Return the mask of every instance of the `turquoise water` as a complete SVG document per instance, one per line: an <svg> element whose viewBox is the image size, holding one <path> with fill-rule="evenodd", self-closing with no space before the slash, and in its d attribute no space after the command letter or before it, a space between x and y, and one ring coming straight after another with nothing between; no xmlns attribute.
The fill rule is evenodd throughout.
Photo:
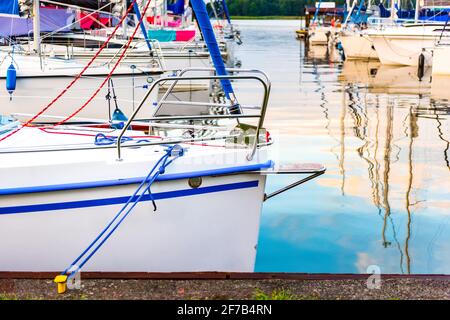
<svg viewBox="0 0 450 320"><path fill-rule="evenodd" d="M273 88L266 126L275 138L275 152L285 161L322 163L328 168L326 175L266 202L263 210L255 271L331 273L365 273L369 265L378 265L383 273L450 273L450 162L449 93L445 85L449 79L436 79L430 84L429 69L421 82L417 78L415 68L381 66L376 62L341 62L338 54L323 47L306 48L304 43L295 39L296 21L238 21L244 44L236 48L235 55L244 68L257 68L266 71L271 77ZM296 177L270 177L268 184L269 191L279 188Z"/></svg>

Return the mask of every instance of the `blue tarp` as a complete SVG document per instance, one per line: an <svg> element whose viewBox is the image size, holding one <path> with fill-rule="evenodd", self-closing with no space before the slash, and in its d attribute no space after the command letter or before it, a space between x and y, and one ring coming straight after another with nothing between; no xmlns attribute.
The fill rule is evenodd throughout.
<svg viewBox="0 0 450 320"><path fill-rule="evenodd" d="M399 9L401 10L397 10L397 14L398 18L403 19L414 19L415 17L415 10L405 10Z"/></svg>
<svg viewBox="0 0 450 320"><path fill-rule="evenodd" d="M390 10L386 9L382 3L380 3L379 6L380 12L380 16L381 18L385 18L390 17Z"/></svg>
<svg viewBox="0 0 450 320"><path fill-rule="evenodd" d="M184 12L184 0L176 0L178 1L173 4L167 4L167 10L172 11L173 14L178 15L182 15Z"/></svg>
<svg viewBox="0 0 450 320"><path fill-rule="evenodd" d="M0 0L0 14L8 14L19 15L19 9L18 0Z"/></svg>
<svg viewBox="0 0 450 320"><path fill-rule="evenodd" d="M422 9L420 13L420 20L433 21L439 21L446 22L448 18L450 13L450 9L446 8L437 8L435 9Z"/></svg>

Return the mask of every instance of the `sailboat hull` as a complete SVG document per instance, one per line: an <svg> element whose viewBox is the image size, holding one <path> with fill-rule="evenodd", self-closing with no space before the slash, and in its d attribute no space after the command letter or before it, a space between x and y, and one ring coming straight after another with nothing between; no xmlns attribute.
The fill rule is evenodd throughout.
<svg viewBox="0 0 450 320"><path fill-rule="evenodd" d="M22 114L22 118L28 118L34 115L46 106L72 81L74 77L64 76L38 77L28 78L18 77L15 91L11 96L5 89L6 78L0 79L0 103L3 115L14 114ZM100 85L105 76L88 76L82 78L50 108L45 112L45 116L56 117L68 117L84 104ZM147 92L151 79L158 76L126 76L122 75L112 77L119 109L129 116ZM108 89L107 83L86 107L76 115L77 118L96 119L108 119L115 108L112 86ZM157 101L157 92L155 91L152 98L148 100L149 107L142 109L142 114L147 117L152 114L151 101ZM38 121L49 122L58 122L57 118L47 118L39 118ZM111 98L110 105L106 98L109 89Z"/></svg>
<svg viewBox="0 0 450 320"><path fill-rule="evenodd" d="M122 160L117 162L117 149L58 150L22 153L16 149L18 145L53 149L62 142L64 147L77 146L92 146L98 131L30 128L26 128L3 142L0 173L4 177L0 183L0 272L57 272L65 269L100 233L124 206L150 171L165 153L165 146L140 147L138 139L159 139L154 136L143 136L141 131L131 131L126 135L135 141L136 146L123 149ZM146 192L141 200L103 246L84 267L82 271L111 272L237 271L249 272L254 270L260 220L266 177L257 172L273 166L263 151L259 151L252 162L246 159L247 149L231 149L215 144L186 144L184 156L173 161L151 186L151 195ZM118 134L104 128L105 135ZM156 212L151 200L155 200Z"/></svg>
<svg viewBox="0 0 450 320"><path fill-rule="evenodd" d="M371 40L368 36L360 33L347 33L349 34L343 32L340 36L340 40L344 50L345 55L347 59L379 59Z"/></svg>
<svg viewBox="0 0 450 320"><path fill-rule="evenodd" d="M436 42L438 41L442 34L442 30L443 26L436 24L422 25L412 25L389 28L385 30L376 30L369 32L369 36L372 40L379 58L382 64L395 65L402 65L417 66L419 61L419 57L422 53L425 58L425 66L432 66L432 51ZM443 37L448 37L444 33Z"/></svg>
<svg viewBox="0 0 450 320"><path fill-rule="evenodd" d="M249 174L204 178L201 188L192 189L186 180L160 182L151 187L156 198L157 212L153 211L152 202L148 200L137 205L133 212L83 270L99 272L139 272L226 271L253 272L254 268L265 177ZM120 209L138 185L89 189L85 190L52 192L0 197L0 271L17 272L60 272L87 247Z"/></svg>

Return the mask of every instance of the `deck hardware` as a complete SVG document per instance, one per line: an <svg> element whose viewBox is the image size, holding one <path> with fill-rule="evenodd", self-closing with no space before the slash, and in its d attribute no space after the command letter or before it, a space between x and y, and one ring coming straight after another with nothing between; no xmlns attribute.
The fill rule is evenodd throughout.
<svg viewBox="0 0 450 320"><path fill-rule="evenodd" d="M60 274L55 277L54 281L57 285L57 290L58 294L61 294L66 292L67 288L67 280L68 276L66 275L62 275Z"/></svg>
<svg viewBox="0 0 450 320"><path fill-rule="evenodd" d="M288 165L284 165L274 169L259 172L257 173L269 175L274 174L278 175L279 174L302 175L307 174L307 176L269 194L264 194L264 201L265 201L276 196L305 183L318 177L324 174L327 168L319 164L292 164Z"/></svg>
<svg viewBox="0 0 450 320"><path fill-rule="evenodd" d="M197 177L193 178L189 178L188 183L191 188L195 189L200 187L202 183L202 177Z"/></svg>

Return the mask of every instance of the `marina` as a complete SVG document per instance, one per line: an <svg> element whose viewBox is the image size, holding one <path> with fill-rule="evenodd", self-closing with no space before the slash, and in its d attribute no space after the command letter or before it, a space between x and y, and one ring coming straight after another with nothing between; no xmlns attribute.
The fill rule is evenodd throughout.
<svg viewBox="0 0 450 320"><path fill-rule="evenodd" d="M83 9L70 7L76 20L80 13L110 17L97 28L59 32L8 36L0 47L1 122L0 133L0 242L0 287L6 298L145 299L254 299L284 287L293 299L448 299L448 215L450 208L450 143L447 45L448 9L443 2L412 7L400 3L375 5L358 1L343 3L319 2L304 7L305 20L231 20L223 1L172 1L183 5L180 21L167 13L166 1L117 1L111 5L96 3ZM31 1L42 10L70 10L63 5L80 6L76 1ZM177 38L177 29L195 36L187 41L167 41L147 36ZM381 275L381 291L371 291L366 281L373 275ZM115 287L110 296L95 295L95 287ZM118 4L127 15L116 14ZM81 278L82 289L72 289ZM135 22L124 25L125 15ZM167 294L156 289L168 285ZM139 286L141 293L128 293ZM385 16L396 9L396 17ZM27 291L34 281L37 289ZM346 295L339 288L351 288ZM245 287L240 295L232 292Z"/></svg>

